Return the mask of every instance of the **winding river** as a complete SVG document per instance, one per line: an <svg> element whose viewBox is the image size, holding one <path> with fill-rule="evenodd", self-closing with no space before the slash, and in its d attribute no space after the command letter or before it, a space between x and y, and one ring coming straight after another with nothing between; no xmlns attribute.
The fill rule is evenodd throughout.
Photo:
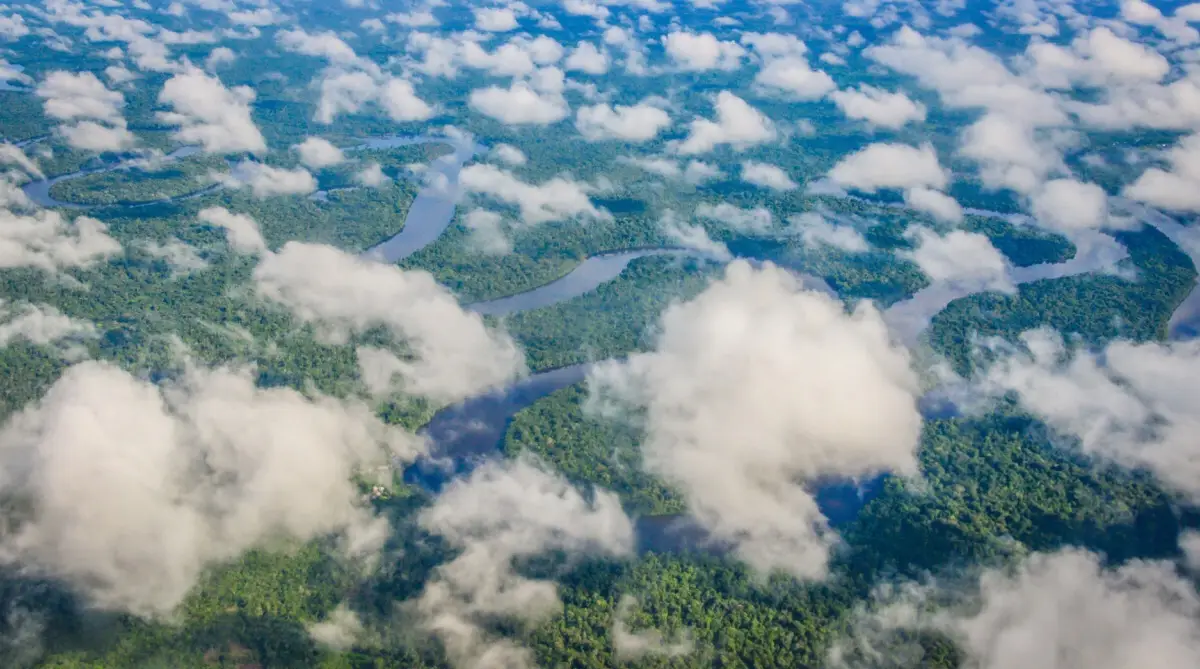
<svg viewBox="0 0 1200 669"><path fill-rule="evenodd" d="M579 364L533 374L508 386L466 400L437 412L421 433L431 441L431 454L406 468L405 479L437 490L450 477L460 475L485 458L494 457L515 414L547 395L585 380L592 364ZM462 168L485 148L469 136L431 137L386 137L366 140L347 152L437 142L449 143L453 151L433 161L425 174L426 183L412 203L401 232L363 253L363 258L392 264L433 243L450 226L460 194L458 175ZM514 295L465 306L480 315L499 316L550 306L584 295L615 279L639 258L666 255L710 258L707 254L687 249L662 247L608 252L588 257L569 273L553 282ZM1078 251L1066 262L1007 268L1011 284L1114 270L1129 253L1112 237L1097 231L1080 231L1067 235ZM953 301L987 288L956 283L935 283L885 310L884 318L902 342L913 347L933 317ZM685 517L642 518L638 525L641 545L653 548L707 545L703 531ZM830 484L813 491L824 513L835 524L850 519L877 482L861 486L845 483ZM1200 231L1191 229L1150 208L1113 199L1145 223L1159 229L1200 266ZM41 206L84 210L90 207L55 200L48 194L52 185L70 179L133 166L126 161L25 184L25 195ZM1200 286L1178 307L1169 324L1172 339L1195 337L1200 331ZM932 392L920 402L923 415L938 418L954 411L954 406ZM1031 223L1026 216L971 209L966 213L1006 219L1021 224ZM801 274L805 285L834 294L822 280ZM199 151L196 147L185 147L165 156L166 160L182 159ZM171 202L201 195L209 190L159 201Z"/></svg>

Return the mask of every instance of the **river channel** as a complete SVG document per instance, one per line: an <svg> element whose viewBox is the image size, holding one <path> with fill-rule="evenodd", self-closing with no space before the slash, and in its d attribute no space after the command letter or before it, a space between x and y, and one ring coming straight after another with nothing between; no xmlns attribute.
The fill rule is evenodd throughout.
<svg viewBox="0 0 1200 669"><path fill-rule="evenodd" d="M513 415L547 395L585 380L592 365L582 364L532 374L507 387L474 397L439 411L421 432L431 441L431 454L407 468L405 479L436 490L450 477L461 475L483 459L496 456ZM363 258L392 264L435 242L451 224L460 194L458 179L461 168L486 149L469 136L437 137L378 137L349 148L348 152L436 142L448 143L453 151L433 161L424 174L425 184L412 203L401 232L364 252ZM569 273L551 283L506 297L465 306L480 315L500 316L550 306L584 295L617 278L635 259L658 255L709 257L687 249L661 247L608 252L588 257ZM1097 231L1081 231L1067 235L1076 248L1075 256L1066 262L1007 268L1011 284L1114 270L1128 252L1111 237ZM980 286L936 282L884 311L884 318L902 343L913 347L933 317L953 301L985 289ZM686 518L644 518L638 523L643 546L652 547L704 544L704 533ZM834 483L813 491L822 509L835 525L850 519L878 484L875 480L866 484ZM1160 230L1200 266L1200 234L1155 210L1114 199L1143 222ZM132 166L129 160L28 183L23 187L27 196L39 206L81 210L91 207L54 200L49 192L54 183ZM1200 331L1200 291L1197 287L1176 311L1169 326L1172 339L1195 337ZM930 395L922 400L922 413L931 418L951 414L954 408ZM1026 216L971 209L967 213L1008 219L1021 224L1031 224ZM164 156L165 161L183 159L199 151L197 147L184 147ZM822 280L801 275L806 285L832 294ZM177 201L204 194L219 185L199 192L135 206Z"/></svg>

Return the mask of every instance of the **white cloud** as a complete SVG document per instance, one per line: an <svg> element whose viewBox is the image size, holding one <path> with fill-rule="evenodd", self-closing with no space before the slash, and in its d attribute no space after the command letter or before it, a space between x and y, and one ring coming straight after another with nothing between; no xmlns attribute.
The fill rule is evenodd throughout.
<svg viewBox="0 0 1200 669"><path fill-rule="evenodd" d="M610 15L610 10L597 2L590 0L564 0L562 4L563 9L567 14L579 16L587 16L600 20L607 19Z"/></svg>
<svg viewBox="0 0 1200 669"><path fill-rule="evenodd" d="M36 94L45 100L44 107L46 115L59 120L93 119L112 123L123 122L121 111L125 104L124 95L117 91L110 91L92 72L73 73L62 71L52 71L37 87Z"/></svg>
<svg viewBox="0 0 1200 669"><path fill-rule="evenodd" d="M488 32L505 32L517 29L519 25L515 12L508 8L472 8L475 18L475 27L480 30Z"/></svg>
<svg viewBox="0 0 1200 669"><path fill-rule="evenodd" d="M778 191L786 191L798 188L798 184L792 180L786 172L774 165L752 161L744 161L741 166L742 180L753 185Z"/></svg>
<svg viewBox="0 0 1200 669"><path fill-rule="evenodd" d="M233 50L227 47L217 47L211 51L209 55L205 60L205 69L212 72L220 68L235 62L238 57Z"/></svg>
<svg viewBox="0 0 1200 669"><path fill-rule="evenodd" d="M735 544L735 554L759 571L782 570L802 579L824 577L834 539L804 482L827 476L865 477L889 470L914 475L921 419L916 407L917 383L907 352L894 346L879 313L867 302L848 315L841 303L820 292L805 290L790 273L770 265L758 271L739 259L728 266L725 276L691 301L670 306L662 316L654 351L599 365L589 377L592 411L634 410L629 415L644 416L646 436L642 446L646 470L664 478L684 494L691 514L717 539Z"/></svg>
<svg viewBox="0 0 1200 669"><path fill-rule="evenodd" d="M741 65L741 61L746 52L744 48L735 42L718 40L713 34L678 31L669 33L661 38L664 49L668 57L682 70L696 72L712 70L737 70Z"/></svg>
<svg viewBox="0 0 1200 669"><path fill-rule="evenodd" d="M309 171L301 167L289 169L275 167L255 161L245 160L233 166L231 172L215 176L228 188L238 188L249 187L255 196L261 198L284 195L305 194L315 191L317 187L316 180Z"/></svg>
<svg viewBox="0 0 1200 669"><path fill-rule="evenodd" d="M895 143L879 142L870 145L841 159L828 173L828 178L839 186L853 188L870 193L880 189L903 189L919 187L945 188L949 180L948 171L942 168L932 144L924 144L919 147Z"/></svg>
<svg viewBox="0 0 1200 669"><path fill-rule="evenodd" d="M138 75L122 65L112 65L105 68L105 75L112 84L119 86L130 82L138 78Z"/></svg>
<svg viewBox="0 0 1200 669"><path fill-rule="evenodd" d="M690 654L694 648L689 634L685 631L672 640L667 640L660 631L652 629L635 632L630 629L627 619L636 605L636 598L630 595L622 595L614 614L611 635L615 655L618 661L631 662L654 656L660 656L670 658L680 657Z"/></svg>
<svg viewBox="0 0 1200 669"><path fill-rule="evenodd" d="M52 71L37 88L35 93L45 100L44 105L45 112L48 117L75 123L60 126L57 130L69 145L75 148L88 151L118 151L130 148L136 144L136 138L127 128L122 112L125 102L123 94L109 89L91 72L73 73L62 71Z"/></svg>
<svg viewBox="0 0 1200 669"><path fill-rule="evenodd" d="M671 124L670 116L666 111L654 106L644 103L631 106L601 104L581 107L577 111L575 125L584 138L593 141L612 139L633 142L644 142L655 138L660 132Z"/></svg>
<svg viewBox="0 0 1200 669"><path fill-rule="evenodd" d="M698 154L710 151L719 145L729 145L736 151L767 142L777 138L777 132L772 121L741 98L728 91L720 91L714 102L717 120L698 118L691 121L689 136L675 147L678 152L684 154Z"/></svg>
<svg viewBox="0 0 1200 669"><path fill-rule="evenodd" d="M0 164L9 164L16 165L30 177L37 178L43 178L44 174L34 161L28 157L22 148L13 144L5 143L0 142Z"/></svg>
<svg viewBox="0 0 1200 669"><path fill-rule="evenodd" d="M112 151L122 151L133 147L137 142L136 138L123 124L111 127L92 121L82 121L69 125L59 126L58 132L70 147L82 150L99 152Z"/></svg>
<svg viewBox="0 0 1200 669"><path fill-rule="evenodd" d="M474 164L462 169L459 178L460 185L466 192L482 194L518 208L525 223L533 224L584 216L595 218L604 218L608 215L594 206L588 197L591 187L564 177L556 177L538 185L523 182L509 171L488 164Z"/></svg>
<svg viewBox="0 0 1200 669"><path fill-rule="evenodd" d="M503 255L512 252L512 243L506 234L503 224L503 217L498 213L476 207L463 217L463 225L471 231L470 244L477 251L490 255Z"/></svg>
<svg viewBox="0 0 1200 669"><path fill-rule="evenodd" d="M811 248L822 246L830 246L851 253L861 253L870 249L870 245L862 234L852 227L831 222L813 211L802 214L789 217L790 228L798 231L805 245Z"/></svg>
<svg viewBox="0 0 1200 669"><path fill-rule="evenodd" d="M1194 435L1200 427L1200 342L1145 343L1113 342L1099 355L1081 351L1068 356L1060 336L1048 330L1035 330L1021 336L1028 353L1012 353L988 369L982 384L996 393L1015 392L1022 405L1057 431L1077 438L1083 453L1131 468L1149 470L1165 484L1194 500L1200 499L1200 464L1194 456Z"/></svg>
<svg viewBox="0 0 1200 669"><path fill-rule="evenodd" d="M253 89L242 85L229 90L215 77L194 68L175 75L166 82L158 98L158 102L171 106L174 111L157 113L159 121L180 127L173 135L174 140L188 144L200 144L207 152L220 154L241 152L260 153L266 151L266 141L251 117L250 103L256 98Z"/></svg>
<svg viewBox="0 0 1200 669"><path fill-rule="evenodd" d="M591 42L581 41L564 62L564 70L569 71L578 71L597 76L606 74L610 66L611 60L607 52L599 49Z"/></svg>
<svg viewBox="0 0 1200 669"><path fill-rule="evenodd" d="M330 124L342 113L358 114L367 104L377 104L392 121L404 122L427 120L435 114L434 109L418 96L411 82L405 79L371 74L361 71L345 71L333 69L327 72L320 82L320 97L314 119L321 123Z"/></svg>
<svg viewBox="0 0 1200 669"><path fill-rule="evenodd" d="M663 235L671 244L695 251L716 260L727 261L732 259L732 255L725 244L714 240L710 237L704 227L697 224L689 224L681 221L673 212L669 211L660 222L660 227Z"/></svg>
<svg viewBox="0 0 1200 669"><path fill-rule="evenodd" d="M227 239L231 247L238 252L254 254L267 251L267 247L257 223L252 217L244 214L235 214L222 207L208 207L198 212L198 218L202 222L225 230Z"/></svg>
<svg viewBox="0 0 1200 669"><path fill-rule="evenodd" d="M929 214L939 221L950 223L959 223L963 220L964 212L962 206L952 197L942 192L924 187L913 187L904 191L904 202L909 208Z"/></svg>
<svg viewBox="0 0 1200 669"><path fill-rule="evenodd" d="M4 301L0 299L0 348L7 346L16 340L24 340L33 344L44 345L57 344L66 340L75 341L97 337L96 328L92 323L70 318L51 305L21 304L14 309L9 307Z"/></svg>
<svg viewBox="0 0 1200 669"><path fill-rule="evenodd" d="M789 56L768 60L755 77L754 82L759 86L788 93L802 100L817 100L836 89L836 84L830 76L822 71L812 69L806 58L799 56Z"/></svg>
<svg viewBox="0 0 1200 669"><path fill-rule="evenodd" d="M395 12L387 14L384 18L386 21L410 28L417 28L437 26L441 24L428 8L420 8L405 12Z"/></svg>
<svg viewBox="0 0 1200 669"><path fill-rule="evenodd" d="M1199 599L1192 583L1180 576L1173 562L1133 560L1113 569L1102 565L1102 557L1070 547L1051 554L1035 553L1010 568L987 569L979 575L978 586L965 593L945 587L907 587L902 597L858 626L867 641L859 646L872 656L889 658L891 667L916 666L903 660L914 647L902 643L899 649L878 642L876 631L891 635L898 629L936 631L954 641L963 654L963 665L979 669L1016 669L1020 667L1055 667L1059 669L1135 669L1149 665L1161 667L1191 667L1200 661ZM932 609L928 603L950 599L947 606ZM835 656L831 664L837 667L850 667ZM862 627L876 628L863 634Z"/></svg>
<svg viewBox="0 0 1200 669"><path fill-rule="evenodd" d="M1053 88L1068 88L1077 84L1104 86L1120 84L1153 83L1162 80L1170 70L1170 64L1161 54L1141 44L1124 39L1106 27L1096 27L1086 34L1076 38L1068 48L1046 42L1032 42L1025 52L1030 61L1032 75L1043 85Z"/></svg>
<svg viewBox="0 0 1200 669"><path fill-rule="evenodd" d="M1074 231L1082 229L1094 229L1104 226L1108 221L1108 196L1102 188L1094 184L1081 182L1073 179L1054 179L1044 183L1040 190L1031 197L1031 212L1040 224L1063 231Z"/></svg>
<svg viewBox="0 0 1200 669"><path fill-rule="evenodd" d="M153 240L146 240L137 245L142 251L151 257L164 261L171 270L172 278L177 278L208 267L208 262L202 258L195 248L175 238L170 238L164 244Z"/></svg>
<svg viewBox="0 0 1200 669"><path fill-rule="evenodd" d="M376 97L377 101L391 120L402 122L427 120L434 115L434 109L418 97L411 82L405 79L397 78L388 78L382 82Z"/></svg>
<svg viewBox="0 0 1200 669"><path fill-rule="evenodd" d="M10 40L15 40L28 35L30 31L22 16L18 14L14 14L9 16L0 16L0 36Z"/></svg>
<svg viewBox="0 0 1200 669"><path fill-rule="evenodd" d="M102 222L82 215L69 222L57 211L40 210L26 217L0 208L0 268L30 267L52 272L65 268L90 266L102 260L119 254L122 249L120 244L107 234L107 228Z"/></svg>
<svg viewBox="0 0 1200 669"><path fill-rule="evenodd" d="M354 179L356 183L365 187L376 188L381 186L391 180L383 171L379 163L375 162L371 162L354 174Z"/></svg>
<svg viewBox="0 0 1200 669"><path fill-rule="evenodd" d="M926 37L906 26L895 32L888 43L869 47L863 51L865 56L900 73L913 76L925 87L937 91L946 107L973 108L1006 115L1015 123L1035 127L1046 127L1066 124L1068 119L1058 99L1014 74L998 56L957 37L946 38Z"/></svg>
<svg viewBox="0 0 1200 669"><path fill-rule="evenodd" d="M910 251L900 251L898 255L913 261L932 282L966 286L976 290L988 290L1006 292L1014 291L1015 287L1008 275L1007 261L986 236L978 233L954 230L942 236L921 226L913 226L905 234L917 243L917 247Z"/></svg>
<svg viewBox="0 0 1200 669"><path fill-rule="evenodd" d="M527 162L527 158L523 152L515 146L505 143L501 143L492 147L491 152L496 159L513 166L519 166L523 165Z"/></svg>
<svg viewBox="0 0 1200 669"><path fill-rule="evenodd" d="M702 218L720 222L731 229L742 233L763 235L770 232L773 226L773 216L769 210L761 206L748 209L743 209L729 203L723 202L718 204L701 203L695 210L695 215Z"/></svg>
<svg viewBox="0 0 1200 669"><path fill-rule="evenodd" d="M635 166L650 173L671 179L679 179L693 185L697 185L722 176L720 169L712 164L696 160L689 161L682 166L677 160L660 157L637 157L623 156L617 159L623 163Z"/></svg>
<svg viewBox="0 0 1200 669"><path fill-rule="evenodd" d="M340 164L346 159L342 150L323 138L313 137L308 137L300 144L294 147L298 152L302 163L312 169L319 169Z"/></svg>
<svg viewBox="0 0 1200 669"><path fill-rule="evenodd" d="M423 627L440 639L453 666L464 668L503 667L515 669L532 665L532 653L509 639L488 633L487 623L501 617L528 623L541 622L562 610L554 581L532 580L517 573L513 561L551 551L562 551L568 554L597 553L613 556L628 556L634 548L633 526L614 494L599 488L588 500L567 482L526 457L511 460L492 460L477 468L468 478L452 481L429 508L422 511L418 520L425 529L444 538L451 546L462 550L453 560L438 567L416 603Z"/></svg>
<svg viewBox="0 0 1200 669"><path fill-rule="evenodd" d="M341 336L384 325L410 353L410 358L395 361L400 391L445 402L454 401L507 382L524 370L523 354L506 333L488 329L478 315L464 312L453 295L426 272L401 270L397 267L363 260L329 246L289 242L277 253L266 253L253 274L258 295L285 306L301 321L315 323L329 329L329 336Z"/></svg>
<svg viewBox="0 0 1200 669"><path fill-rule="evenodd" d="M802 56L808 53L808 48L806 44L794 35L779 33L745 33L742 37L742 42L753 48L760 58L767 60L774 58L793 56Z"/></svg>
<svg viewBox="0 0 1200 669"><path fill-rule="evenodd" d="M567 117L570 111L567 103L559 91L540 91L524 82L514 82L507 88L502 88L495 85L473 90L469 97L469 106L476 111L506 124L515 125L545 125L555 123Z"/></svg>
<svg viewBox="0 0 1200 669"><path fill-rule="evenodd" d="M911 122L923 121L926 117L926 110L924 106L913 101L901 92L891 92L865 84L856 88L831 92L830 97L847 118L866 121L871 125L888 128L899 128Z"/></svg>
<svg viewBox="0 0 1200 669"><path fill-rule="evenodd" d="M354 50L332 31L312 34L301 28L286 30L277 32L277 43L286 50L298 54L323 58L334 64L343 65L349 65L358 62L358 57Z"/></svg>
<svg viewBox="0 0 1200 669"><path fill-rule="evenodd" d="M1194 212L1200 211L1200 134L1191 134L1180 140L1178 144L1166 152L1166 158L1170 165L1170 170L1153 167L1146 170L1131 184L1125 187L1123 194L1128 198L1166 209Z"/></svg>
<svg viewBox="0 0 1200 669"><path fill-rule="evenodd" d="M322 397L309 398L286 388L256 389L250 373L190 368L183 378L160 389L106 363L85 362L68 369L38 403L13 416L0 431L1 486L27 510L0 542L4 557L72 584L96 606L150 616L172 612L207 567L233 558L247 549L280 538L306 540L333 533L344 534L348 549L357 552L376 547L386 535L386 523L356 505L358 494L350 478L354 470L370 463L386 463L389 454L412 459L421 449L419 439L383 425L366 406Z"/></svg>
<svg viewBox="0 0 1200 669"><path fill-rule="evenodd" d="M1005 115L990 112L963 131L959 154L980 164L980 177L985 185L994 188L1008 188L1027 195L1037 190L1048 174L1060 168L1062 164L1061 152L1036 137L1034 129Z"/></svg>

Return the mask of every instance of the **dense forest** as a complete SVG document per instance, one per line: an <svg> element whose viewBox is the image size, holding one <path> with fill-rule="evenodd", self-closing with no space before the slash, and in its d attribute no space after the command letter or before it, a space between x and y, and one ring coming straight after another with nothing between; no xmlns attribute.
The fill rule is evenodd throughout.
<svg viewBox="0 0 1200 669"><path fill-rule="evenodd" d="M236 46L245 55L211 68L227 86L252 86L250 116L271 149L263 154L199 154L167 162L161 156L180 147L158 115L165 107L156 95L174 71L148 69L121 90L120 118L139 139L136 151L98 154L70 147L40 98L26 91L0 90L0 136L19 143L49 178L142 157L140 164L57 182L48 194L101 221L123 248L105 261L55 272L25 267L0 267L0 304L43 304L95 327L64 346L15 338L0 347L0 421L38 400L73 362L87 358L111 362L143 379L170 378L188 364L249 367L258 385L364 399L385 422L419 433L445 405L400 394L382 397L368 393L354 348L362 344L385 346L403 358L407 344L377 330L334 340L252 290L257 257L231 249L224 230L200 221L199 211L216 205L255 219L272 253L290 241L324 243L357 255L401 232L429 165L452 150L445 142L370 150L365 138L462 132L490 145L516 145L526 159L503 164L484 151L473 160L497 165L537 198L556 198L570 182L601 215L523 221L521 206L477 193L463 194L444 234L396 265L429 274L465 305L520 294L564 277L590 257L617 251L679 246L664 224L679 217L735 256L767 261L823 278L848 306L867 299L887 308L931 284L919 265L902 253L913 249L912 226L981 233L1015 267L1065 262L1078 251L1068 238L1043 226L971 213L955 225L900 207L900 188L866 197L821 195L808 189L842 157L871 142L931 145L956 176L942 189L963 205L1013 213L1028 209L1028 196L983 182L956 152L961 130L979 110L943 107L929 89L913 93L923 120L893 128L851 121L830 101L765 95L737 68L690 72L612 67L600 84L573 81L560 92L564 106L642 104L670 110L674 124L646 141L589 140L572 121L512 125L472 110L470 93L508 80L465 64L452 76L414 76L417 95L436 104L420 122L386 118L381 100L357 100L331 124L317 119L321 79L355 61L287 50L275 33L294 27L288 15L276 25L239 25ZM513 562L517 575L554 580L562 606L529 625L487 616L484 630L518 641L544 669L640 668L819 669L879 588L900 582L959 577L1069 545L1089 548L1114 565L1138 558L1178 558L1180 531L1200 527L1200 511L1145 472L1107 466L1003 396L967 415L926 417L919 437L919 475L839 483L850 495L816 496L838 534L828 578L817 582L755 572L719 546L641 545L626 558L570 557L551 551ZM0 559L0 669L450 669L447 649L422 629L416 602L439 569L463 553L419 521L438 494L385 467L386 485L354 480L361 504L389 521L385 547L372 558L347 559L332 536L303 543L272 539L229 561L209 567L174 613L156 619L96 609L66 584ZM956 300L933 319L914 358L944 360L969 380L991 356L990 342L1048 325L1076 346L1097 349L1114 340L1163 341L1170 315L1197 283L1198 271L1185 253L1154 228L1144 227L1110 233L1130 254L1114 271L1032 282L1009 294L986 292ZM699 294L724 272L722 263L678 255L638 257L616 278L572 299L483 321L519 343L530 374L651 349L663 310ZM685 486L644 466L640 428L589 412L586 382L550 393L510 417L497 458L534 458L578 487L589 501L610 490L636 525L686 517ZM713 172L694 182L635 160L654 156L678 170L691 159L674 148L696 122L716 117L714 95L736 89L776 123L770 142L726 142L699 156ZM346 161L312 171L319 193L261 197L248 188L210 187L243 158L290 169L302 164L295 145L317 135L346 150ZM35 83L54 70L103 73L116 57L93 48L80 14L61 27L68 49L30 48L45 32L13 37L9 51ZM1116 193L1140 164L1125 155L1175 142L1178 131L1139 131L1137 138L1099 131L1075 139L1102 160L1067 160L1070 170ZM836 85L900 88L901 76L830 47L850 40L845 29L787 48L843 59ZM173 30L172 57L203 64L215 48L182 14L208 12L191 2L155 11L127 9ZM369 30L356 2L313 2L297 16L322 27L325 43ZM805 241L789 220L808 212L862 232L871 249L853 253ZM912 636L926 669L973 669L953 640L931 632ZM391 67L412 69L410 45L389 35L350 55L373 62L369 85ZM496 213L509 251L481 248L467 215L477 207ZM770 224L758 229L693 213L719 203L767 214ZM795 181L780 189L749 183L742 173L751 161L767 162ZM441 30L475 30L473 6L438 6ZM692 2L654 20L716 23L710 8ZM661 652L621 654L619 636L657 634ZM720 9L724 23L767 21L772 15L732 5ZM588 16L555 17L568 39L595 27ZM553 16L541 5L520 16L528 28ZM386 179L367 187L358 173L376 163ZM628 58L615 33L603 47L612 58ZM381 35L407 20L397 14L377 22ZM23 502L0 495L7 512L24 513ZM859 40L877 38L869 21L859 21ZM602 2L592 10L617 13L622 5ZM618 33L635 22L613 17Z"/></svg>

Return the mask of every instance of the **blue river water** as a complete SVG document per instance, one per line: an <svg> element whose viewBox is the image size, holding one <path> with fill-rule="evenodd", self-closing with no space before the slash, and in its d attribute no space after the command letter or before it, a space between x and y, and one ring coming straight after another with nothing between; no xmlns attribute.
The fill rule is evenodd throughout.
<svg viewBox="0 0 1200 669"><path fill-rule="evenodd" d="M435 490L451 476L458 476L484 458L495 457L514 414L553 392L584 381L592 365L581 364L533 374L511 385L443 408L422 431L432 444L431 453L406 469L405 478ZM485 148L468 136L442 137L393 137L369 139L347 151L390 148L420 143L443 142L451 145L452 152L435 160L425 173L426 184L412 203L401 232L362 254L365 259L394 264L437 240L451 224L459 197L458 172ZM499 316L549 306L584 295L617 278L636 259L659 255L707 257L703 252L664 247L605 252L585 259L568 274L552 282L512 296L466 305L467 309L483 315ZM1066 262L1008 268L1012 284L1112 270L1129 254L1114 238L1097 231L1081 231L1067 235L1077 248L1076 256ZM914 346L932 318L952 301L979 291L979 286L937 282L887 309L883 316L900 341ZM648 547L706 546L703 531L685 517L642 518L639 522L640 540ZM848 520L878 486L878 480L866 483L832 482L813 491L822 509L834 524ZM1131 203L1114 200L1140 220L1162 231L1200 266L1200 235L1157 211ZM24 193L39 206L81 209L88 207L54 200L48 193L53 185L68 179L129 167L129 163L116 163L26 184ZM1174 314L1170 326L1172 338L1190 338L1200 333L1200 288L1195 289ZM955 408L935 392L922 399L921 410L929 419L952 414ZM970 214L1004 218L1028 224L1027 217L983 210L967 210ZM167 155L166 160L182 159L197 152L197 147L185 147ZM806 285L833 294L819 278L801 275ZM175 201L204 194L207 190L163 201Z"/></svg>

